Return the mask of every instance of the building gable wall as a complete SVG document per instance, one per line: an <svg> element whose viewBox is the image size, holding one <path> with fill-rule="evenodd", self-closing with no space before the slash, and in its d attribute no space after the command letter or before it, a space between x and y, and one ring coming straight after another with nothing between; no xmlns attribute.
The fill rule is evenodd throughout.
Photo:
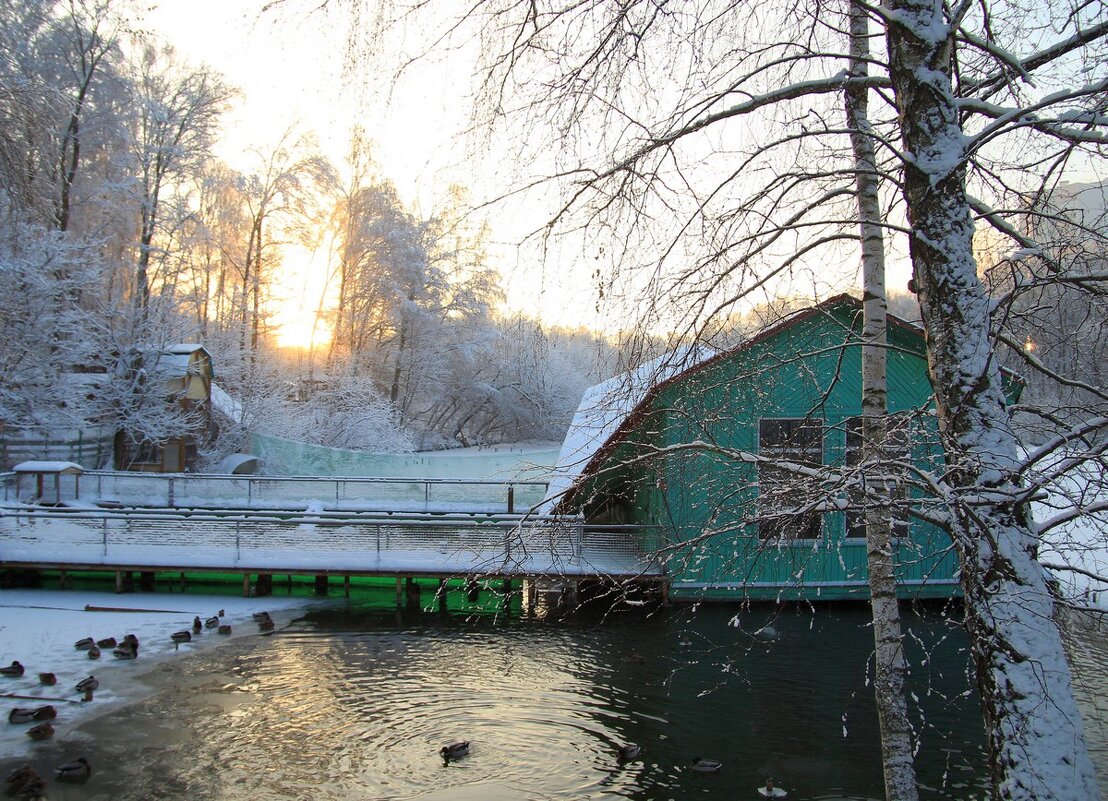
<svg viewBox="0 0 1108 801"><path fill-rule="evenodd" d="M675 595L773 598L865 595L866 553L863 538L847 538L846 516L842 511L821 511L822 527L818 539L780 540L761 539L755 519L759 513L759 468L749 458L760 453L759 420L763 418L808 418L822 425L822 461L825 465L843 465L848 419L861 414L861 350L854 332L859 329L858 309L841 305L781 329L777 334L718 358L668 383L649 400L632 430L610 451L584 491L586 518L616 492L624 506L625 521L650 526L648 546L669 542L668 567ZM912 459L920 467L933 466L940 457L930 405L931 390L919 334L890 326L889 407L912 422ZM956 561L947 536L934 526L914 520L909 529L910 536L898 540L899 574L907 594L948 594L955 590ZM825 491L820 501L843 500L843 492ZM810 488L819 500L822 489L814 479Z"/></svg>

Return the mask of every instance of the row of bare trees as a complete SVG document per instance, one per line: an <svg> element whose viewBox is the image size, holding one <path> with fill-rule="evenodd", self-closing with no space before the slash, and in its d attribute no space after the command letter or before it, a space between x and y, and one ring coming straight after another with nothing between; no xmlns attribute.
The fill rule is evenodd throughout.
<svg viewBox="0 0 1108 801"><path fill-rule="evenodd" d="M217 160L211 151L237 92L210 68L191 65L166 44L143 32L136 7L123 0L17 0L0 9L0 277L7 309L0 324L7 342L20 342L0 356L7 380L0 394L0 419L9 427L65 428L94 421L116 421L141 443L178 435L196 422L168 411L143 360L171 342L199 341L214 354L219 383L242 400L242 414L216 449L244 447L250 426L361 449L457 444L556 434L550 426L567 421L580 389L602 369L598 358L576 365L568 392L552 380L543 348L560 350L552 359L589 352L575 343L594 339L584 332L547 332L535 323L498 320L501 289L486 252L487 231L466 217L464 190L451 188L441 210L426 216L412 214L371 156L371 144L364 132L354 131L347 163L335 165L322 155L311 134L293 127L268 144L258 143L234 168ZM291 248L315 253L312 269L322 272L328 289L316 308L320 332L333 331L330 341L291 361L278 352L273 318L285 258ZM58 377L76 373L104 375L70 392ZM308 401L326 407L316 426L303 426ZM505 359L531 359L538 378ZM361 393L366 409L340 413ZM524 337L512 337L512 325L528 329Z"/></svg>

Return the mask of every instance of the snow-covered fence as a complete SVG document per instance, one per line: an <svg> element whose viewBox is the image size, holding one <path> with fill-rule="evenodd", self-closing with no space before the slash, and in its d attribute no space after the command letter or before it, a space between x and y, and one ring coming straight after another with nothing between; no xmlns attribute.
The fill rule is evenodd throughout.
<svg viewBox="0 0 1108 801"><path fill-rule="evenodd" d="M558 456L558 444L542 445L512 444L447 450L399 453L372 453L331 448L256 433L251 436L249 452L259 457L269 475L357 476L435 478L472 478L506 480L541 480L548 477Z"/></svg>
<svg viewBox="0 0 1108 801"><path fill-rule="evenodd" d="M110 465L112 459L115 430L114 426L96 426L68 429L25 429L0 426L0 467L8 468L20 462L31 460L72 461L86 468L96 468Z"/></svg>
<svg viewBox="0 0 1108 801"><path fill-rule="evenodd" d="M629 527L584 527L580 520L559 518L525 520L467 516L412 515L397 519L344 513L276 516L131 512L33 511L8 513L0 517L0 563L74 569L104 567L117 569L218 570L253 572L300 572L323 571L352 574L392 574L609 575L628 576L661 574L657 566L641 548L641 536Z"/></svg>
<svg viewBox="0 0 1108 801"><path fill-rule="evenodd" d="M310 505L322 505L331 508L450 512L457 511L517 512L527 510L541 501L546 491L546 482L443 479L330 477L269 477L91 471L82 476L81 499L130 506L153 507L198 507L274 509L304 509Z"/></svg>

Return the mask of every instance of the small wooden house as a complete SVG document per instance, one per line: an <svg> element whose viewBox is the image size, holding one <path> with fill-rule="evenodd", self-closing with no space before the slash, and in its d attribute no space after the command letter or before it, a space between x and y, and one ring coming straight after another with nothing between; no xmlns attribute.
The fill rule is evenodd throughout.
<svg viewBox="0 0 1108 801"><path fill-rule="evenodd" d="M171 438L160 442L139 441L123 430L117 434L115 446L116 464L117 469L151 472L180 472L188 469L194 459L199 442L210 435L214 424L210 410L214 372L211 355L201 344L173 344L162 349L142 354L143 369L159 384L167 403L176 404L181 413L189 415L194 421L193 430L188 435Z"/></svg>
<svg viewBox="0 0 1108 801"><path fill-rule="evenodd" d="M791 316L731 350L714 355L701 354L689 366L659 380L628 403L610 405L617 419L592 426L601 436L582 435L579 424L568 434L546 511L583 514L586 524L637 525L645 547L663 560L672 598L838 599L868 596L867 561L861 480L855 467L861 460L861 302L844 294ZM890 316L888 339L889 464L898 580L904 596L948 596L957 593L957 560L947 533L926 521L929 497L911 478L916 469L934 469L942 463L922 330ZM575 422L590 419L587 410L580 409ZM591 405L599 402L595 392L586 394Z"/></svg>

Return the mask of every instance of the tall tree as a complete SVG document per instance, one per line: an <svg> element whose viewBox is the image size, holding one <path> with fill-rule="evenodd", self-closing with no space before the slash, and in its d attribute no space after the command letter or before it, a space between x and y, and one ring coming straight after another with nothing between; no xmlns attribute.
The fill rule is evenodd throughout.
<svg viewBox="0 0 1108 801"><path fill-rule="evenodd" d="M951 526L961 559L968 625L985 711L995 799L1092 799L1098 796L1092 765L1085 748L1082 726L1044 572L1036 560L1037 537L1020 477L1019 445L1009 421L997 356L990 335L990 301L979 279L972 246L974 224L965 186L965 165L969 154L952 85L954 45L959 25L971 4L946 7L930 0L886 0L891 75L897 103L903 147L903 188L911 228L910 243L916 287L928 336L929 365L948 466L943 480L951 492Z"/></svg>
<svg viewBox="0 0 1108 801"><path fill-rule="evenodd" d="M249 220L244 261L241 272L241 327L242 349L256 355L261 342L263 310L263 295L269 264L267 260L275 240L273 228L279 225L292 232L307 219L315 219L319 214L318 205L333 187L334 173L331 164L320 154L313 138L291 127L283 132L279 140L272 148L253 150L257 167L247 176L243 192L244 202Z"/></svg>
<svg viewBox="0 0 1108 801"><path fill-rule="evenodd" d="M232 94L219 76L206 67L194 69L182 64L171 46L141 45L133 83L133 101L136 111L135 162L139 175L137 194L140 216L138 251L135 272L135 295L140 314L145 314L150 302L151 283L150 270L156 235L166 227L163 219L165 194L182 187L187 176L205 166L223 113Z"/></svg>
<svg viewBox="0 0 1108 801"><path fill-rule="evenodd" d="M94 80L98 77L107 56L115 48L120 22L112 12L110 3L102 2L85 3L78 0L69 0L66 14L62 21L67 34L64 60L70 74L70 86L67 95L67 117L57 150L57 162L52 171L58 188L54 211L57 228L63 231L69 228L73 185L81 165L82 124Z"/></svg>
<svg viewBox="0 0 1108 801"><path fill-rule="evenodd" d="M888 459L887 305L885 287L884 240L881 223L880 184L874 139L868 115L868 89L861 81L845 88L846 117L856 169L856 183L863 293L862 376L863 499L867 546L868 577L875 644L875 695L880 727L886 798L890 801L915 801L919 796L913 761L915 750L907 704L908 667L904 649L894 565L893 514ZM861 79L867 78L870 55L868 13L861 3L851 0L849 11L850 76Z"/></svg>

